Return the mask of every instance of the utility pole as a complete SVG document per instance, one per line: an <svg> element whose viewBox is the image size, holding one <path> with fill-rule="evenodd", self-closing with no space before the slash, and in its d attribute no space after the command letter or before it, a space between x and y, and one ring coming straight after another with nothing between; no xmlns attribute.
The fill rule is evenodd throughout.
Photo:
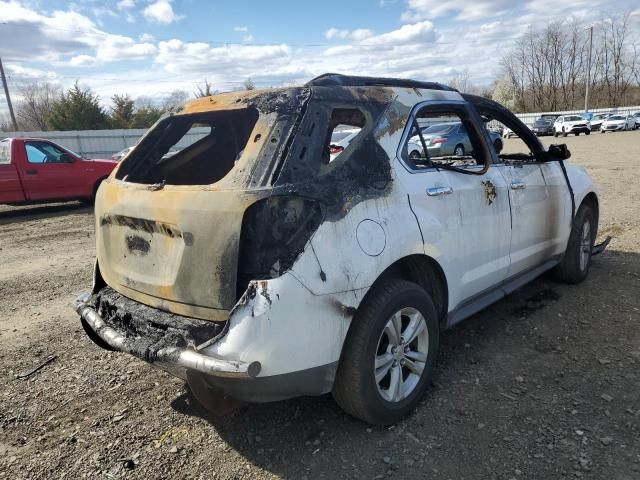
<svg viewBox="0 0 640 480"><path fill-rule="evenodd" d="M587 75L587 79L585 93L585 104L584 109L585 113L588 112L588 102L590 82L591 80L590 74L591 64L592 50L592 46L593 26L591 26L589 30L589 41L588 60Z"/></svg>
<svg viewBox="0 0 640 480"><path fill-rule="evenodd" d="M18 128L13 109L9 92L8 86L5 75L1 59L0 57L0 76L4 89L5 95L9 110L14 129L14 131L18 131Z"/></svg>

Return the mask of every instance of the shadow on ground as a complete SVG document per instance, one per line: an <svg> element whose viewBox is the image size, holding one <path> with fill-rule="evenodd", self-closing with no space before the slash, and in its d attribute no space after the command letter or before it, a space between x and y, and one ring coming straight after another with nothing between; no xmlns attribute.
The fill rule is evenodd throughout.
<svg viewBox="0 0 640 480"><path fill-rule="evenodd" d="M413 470L423 472L425 466L454 475L480 473L473 461L464 468L454 460L465 456L467 462L477 454L477 462L488 470L494 455L505 457L482 442L499 441L495 438L487 440L482 422L505 422L504 418L520 417L518 430L527 431L521 439L525 449L533 447L534 428L530 425L532 417L545 425L550 419L543 411L535 412L541 401L558 402L559 397L585 393L570 391L581 386L563 386L563 382L579 381L582 366L574 360L594 347L592 335L597 322L607 323L607 318L592 317L592 313L607 305L629 281L625 274L640 278L638 254L608 251L594 261L589 279L578 286L556 283L549 275L545 275L442 335L437 377L415 413L395 427L371 427L344 414L329 395L317 398L300 398L275 403L246 405L231 414L217 418L209 415L186 393L171 404L179 413L205 418L224 440L242 456L258 467L282 476L334 477L338 475L372 478L401 470L408 475ZM514 378L536 378L539 395L528 395L526 388L514 383ZM567 462L571 471L570 459L560 458L560 466ZM565 413L559 410L563 422Z"/></svg>
<svg viewBox="0 0 640 480"><path fill-rule="evenodd" d="M37 204L25 206L13 207L8 207L0 209L0 224L9 224L25 222L43 218L63 216L74 213L89 213L93 211L93 207L84 203L78 202L69 202L65 203L45 204Z"/></svg>

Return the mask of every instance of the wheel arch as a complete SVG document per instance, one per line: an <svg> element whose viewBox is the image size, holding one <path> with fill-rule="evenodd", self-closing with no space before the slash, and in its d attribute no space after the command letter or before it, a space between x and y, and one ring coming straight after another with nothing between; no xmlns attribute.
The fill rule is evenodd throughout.
<svg viewBox="0 0 640 480"><path fill-rule="evenodd" d="M448 283L444 271L438 262L433 258L424 254L411 254L397 260L386 268L376 279L365 296L360 303L361 306L367 299L367 296L373 291L377 285L392 278L408 280L418 284L429 293L436 307L439 319L440 326L443 330L446 325L449 298Z"/></svg>
<svg viewBox="0 0 640 480"><path fill-rule="evenodd" d="M595 226L594 239L596 235L597 237L597 233L599 222L599 201L597 196L595 192L591 191L585 195L580 204L580 206L587 205L592 208L595 216Z"/></svg>

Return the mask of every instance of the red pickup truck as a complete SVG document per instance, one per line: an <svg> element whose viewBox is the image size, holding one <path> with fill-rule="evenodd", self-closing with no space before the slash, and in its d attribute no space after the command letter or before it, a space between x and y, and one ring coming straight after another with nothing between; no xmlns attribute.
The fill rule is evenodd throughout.
<svg viewBox="0 0 640 480"><path fill-rule="evenodd" d="M48 140L31 138L9 138L0 140L0 204L15 204L78 199L92 201L101 181L107 177L118 163L111 160L94 160L86 159Z"/></svg>

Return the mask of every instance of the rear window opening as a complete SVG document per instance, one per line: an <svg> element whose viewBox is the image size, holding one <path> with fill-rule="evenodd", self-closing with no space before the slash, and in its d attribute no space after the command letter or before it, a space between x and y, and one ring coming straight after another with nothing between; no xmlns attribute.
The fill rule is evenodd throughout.
<svg viewBox="0 0 640 480"><path fill-rule="evenodd" d="M366 121L364 114L359 109L348 109L341 108L333 110L329 124L321 161L322 165L327 165L335 160L349 145L359 134Z"/></svg>
<svg viewBox="0 0 640 480"><path fill-rule="evenodd" d="M259 117L259 113L256 108L251 107L243 109L170 116L162 120L151 130L123 163L117 173L116 178L130 182L146 184L189 185L204 185L216 183L232 171L250 140L252 132Z"/></svg>

